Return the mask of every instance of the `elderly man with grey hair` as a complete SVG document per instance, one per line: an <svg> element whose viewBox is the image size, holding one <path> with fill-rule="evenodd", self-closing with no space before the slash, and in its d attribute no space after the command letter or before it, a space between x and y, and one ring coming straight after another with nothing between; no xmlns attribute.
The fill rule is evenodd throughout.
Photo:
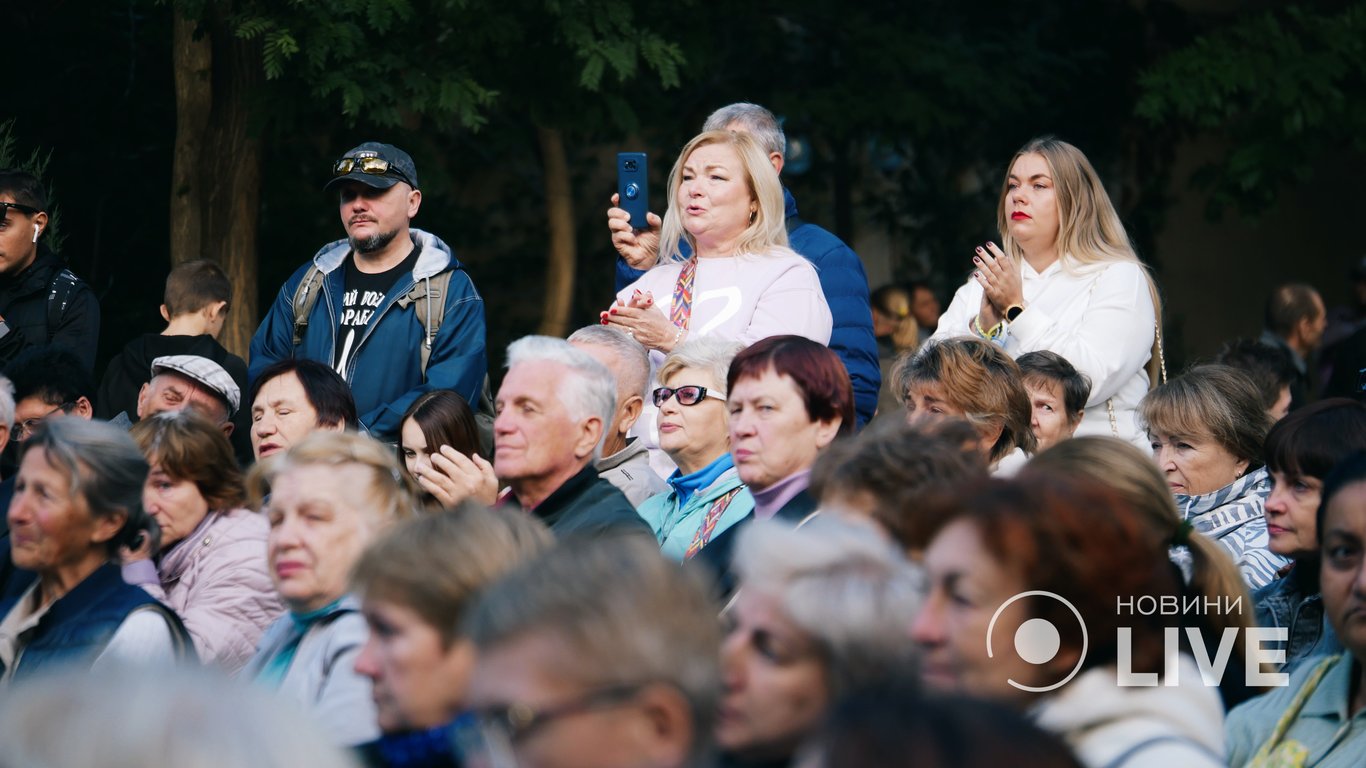
<svg viewBox="0 0 1366 768"><path fill-rule="evenodd" d="M612 372L616 382L616 405L613 418L606 431L600 458L595 463L599 477L611 483L623 492L632 505L637 507L648 498L666 489L665 481L651 468L649 452L642 438L626 436L641 415L648 392L651 372L648 352L644 346L615 328L596 325L582 328L570 335L567 341L600 362Z"/></svg>
<svg viewBox="0 0 1366 768"><path fill-rule="evenodd" d="M857 426L865 425L876 412L881 375L877 345L873 330L867 277L858 255L836 235L800 217L794 196L784 187L785 217L790 247L814 265L834 323L828 346L837 353L849 373L854 394ZM608 226L618 253L616 283L618 291L636 280L658 261L661 219L653 213L647 214L648 228L633 229L627 212L617 206L616 195L608 214ZM724 130L748 133L759 141L780 175L784 167L786 140L781 124L773 113L760 105L741 102L722 107L711 114L703 126L703 131Z"/></svg>
<svg viewBox="0 0 1366 768"><path fill-rule="evenodd" d="M498 504L518 507L533 514L559 536L575 533L597 534L620 528L646 534L650 531L623 493L598 476L592 465L601 454L605 428L611 423L616 404L616 385L612 372L592 357L564 340L545 336L527 336L510 344L507 353L508 371L495 399L494 471L510 488Z"/></svg>
<svg viewBox="0 0 1366 768"><path fill-rule="evenodd" d="M717 650L721 640L718 605L702 572L665 559L651 540L633 535L564 542L503 578L485 591L465 622L465 633L477 650L466 698L470 716L460 728L479 731L476 739L462 740L477 746L467 752L466 764L610 768L677 768L714 765L711 740L722 690Z"/></svg>

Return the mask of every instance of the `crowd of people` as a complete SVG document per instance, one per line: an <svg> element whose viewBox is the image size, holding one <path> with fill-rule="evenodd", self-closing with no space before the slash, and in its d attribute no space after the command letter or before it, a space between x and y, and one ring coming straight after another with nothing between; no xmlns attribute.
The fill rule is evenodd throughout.
<svg viewBox="0 0 1366 768"><path fill-rule="evenodd" d="M527 335L505 349L503 375L490 376L483 303L471 277L440 237L411 227L423 200L415 161L396 146L368 141L340 156L329 180L346 237L324 246L283 285L242 360L217 343L234 287L212 262L180 263L166 279L163 332L132 340L97 377L94 369L97 298L46 246L47 200L33 176L0 171L0 498L8 512L0 547L0 767L123 764L453 766L966 766L1359 766L1366 751L1366 405L1356 398L1358 315L1330 315L1312 287L1284 285L1268 298L1266 331L1168 378L1158 285L1135 251L1096 171L1078 148L1049 136L1027 142L1005 167L997 214L1000 240L969 248L971 274L943 311L926 283L870 289L857 255L834 235L803 219L780 177L787 148L779 122L762 106L736 103L716 111L671 167L665 214L634 222L613 197L606 227L619 257L616 301L567 339Z"/></svg>

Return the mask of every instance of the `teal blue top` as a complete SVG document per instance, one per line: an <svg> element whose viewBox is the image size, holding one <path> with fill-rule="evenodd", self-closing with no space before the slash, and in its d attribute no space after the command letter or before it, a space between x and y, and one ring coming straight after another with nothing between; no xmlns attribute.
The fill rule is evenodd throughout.
<svg viewBox="0 0 1366 768"><path fill-rule="evenodd" d="M1366 709L1349 716L1348 710L1353 681L1361 675L1360 666L1349 653L1336 659L1306 699L1279 744L1283 746L1296 741L1308 751L1304 768L1359 768L1366 763ZM1306 681L1322 663L1332 658L1325 657L1303 662L1290 678L1289 685L1245 702L1229 713L1225 728L1230 766L1245 766L1273 735L1278 722L1293 702Z"/></svg>
<svg viewBox="0 0 1366 768"><path fill-rule="evenodd" d="M275 688L279 687L293 662L301 640L308 630L316 621L329 615L340 606L341 598L319 609L301 614L291 611L287 614L293 622L293 636L278 653L268 659L256 678L259 683Z"/></svg>
<svg viewBox="0 0 1366 768"><path fill-rule="evenodd" d="M732 499L719 518L709 540L713 540L728 528L751 514L754 508L754 500L749 490L744 488L733 465L732 457L727 452L703 469L688 475L681 475L677 470L667 481L671 489L649 498L638 507L637 512L650 526L667 557L677 561L684 559L713 502L737 487L742 488Z"/></svg>

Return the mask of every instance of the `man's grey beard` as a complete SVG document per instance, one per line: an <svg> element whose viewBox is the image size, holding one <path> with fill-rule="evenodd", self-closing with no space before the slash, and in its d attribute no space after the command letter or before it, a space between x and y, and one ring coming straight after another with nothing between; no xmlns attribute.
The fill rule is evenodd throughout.
<svg viewBox="0 0 1366 768"><path fill-rule="evenodd" d="M350 238L350 243L352 248L359 253L370 254L383 249L394 240L398 233L395 229L394 231L377 233L363 239Z"/></svg>

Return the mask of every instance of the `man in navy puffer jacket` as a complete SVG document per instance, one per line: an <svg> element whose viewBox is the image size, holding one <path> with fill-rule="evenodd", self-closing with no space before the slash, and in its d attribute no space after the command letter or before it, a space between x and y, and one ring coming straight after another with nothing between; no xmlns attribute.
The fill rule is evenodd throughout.
<svg viewBox="0 0 1366 768"><path fill-rule="evenodd" d="M839 355L850 375L855 397L857 426L861 427L872 417L876 409L881 378L876 341L873 333L867 277L860 259L852 249L832 233L799 217L795 199L785 188L785 211L790 247L815 265L834 323L829 347ZM650 231L636 231L631 229L626 211L615 207L608 212L609 229L618 252L616 286L618 291L633 282L649 267L653 266L658 252L659 217L649 213ZM745 131L759 139L780 174L783 166L786 141L782 129L773 113L757 104L737 103L718 109L706 121L702 131L721 130Z"/></svg>

